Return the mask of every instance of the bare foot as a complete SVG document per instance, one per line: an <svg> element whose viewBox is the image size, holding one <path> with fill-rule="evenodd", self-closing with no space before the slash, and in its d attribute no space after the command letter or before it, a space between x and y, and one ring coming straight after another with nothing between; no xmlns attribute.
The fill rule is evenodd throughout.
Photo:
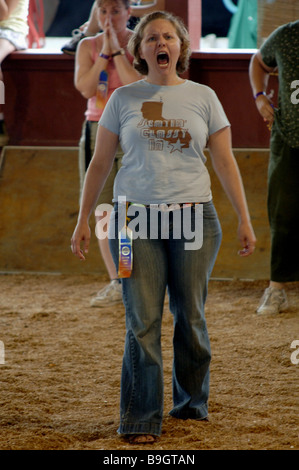
<svg viewBox="0 0 299 470"><path fill-rule="evenodd" d="M129 436L128 435L129 443L132 444L151 444L155 442L156 442L156 436L148 434L134 434Z"/></svg>

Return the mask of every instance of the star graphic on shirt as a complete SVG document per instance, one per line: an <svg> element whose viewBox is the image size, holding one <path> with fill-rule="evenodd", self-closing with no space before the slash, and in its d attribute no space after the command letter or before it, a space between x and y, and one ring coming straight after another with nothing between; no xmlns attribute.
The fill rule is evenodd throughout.
<svg viewBox="0 0 299 470"><path fill-rule="evenodd" d="M169 142L169 147L170 145L171 149L170 153L172 153L176 151L180 151L178 152L182 153L182 144L179 138L174 144L170 144Z"/></svg>

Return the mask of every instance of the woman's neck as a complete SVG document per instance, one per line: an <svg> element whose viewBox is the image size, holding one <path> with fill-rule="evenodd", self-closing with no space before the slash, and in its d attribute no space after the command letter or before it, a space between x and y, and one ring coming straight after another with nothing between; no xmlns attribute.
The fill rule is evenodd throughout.
<svg viewBox="0 0 299 470"><path fill-rule="evenodd" d="M174 76L154 77L150 75L148 75L145 79L148 83L161 86L172 86L179 85L185 82L185 79L183 79L176 75Z"/></svg>

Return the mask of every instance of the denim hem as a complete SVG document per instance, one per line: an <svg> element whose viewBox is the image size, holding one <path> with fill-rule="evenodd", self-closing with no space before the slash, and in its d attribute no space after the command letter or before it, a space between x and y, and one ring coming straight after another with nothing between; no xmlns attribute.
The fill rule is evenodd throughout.
<svg viewBox="0 0 299 470"><path fill-rule="evenodd" d="M189 419L200 420L204 419L208 417L208 406L209 405L205 404L198 409L180 409L182 410L177 409L173 409L173 410L169 412L169 415L175 418L184 420Z"/></svg>
<svg viewBox="0 0 299 470"><path fill-rule="evenodd" d="M133 434L149 434L159 436L161 435L161 424L155 423L145 423L147 422L141 423L130 423L122 422L124 423L120 423L119 429L117 430L118 434L124 435Z"/></svg>

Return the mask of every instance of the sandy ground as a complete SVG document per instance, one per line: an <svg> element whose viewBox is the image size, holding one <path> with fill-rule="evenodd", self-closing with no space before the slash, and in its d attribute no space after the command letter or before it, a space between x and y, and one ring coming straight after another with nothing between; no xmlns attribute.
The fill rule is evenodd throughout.
<svg viewBox="0 0 299 470"><path fill-rule="evenodd" d="M89 299L107 280L91 275L46 275L11 274L0 276L0 343L2 347L0 415L0 450L128 450L140 448L129 444L117 435L119 407L119 386L124 337L124 310L122 305L105 309L89 308ZM299 450L298 409L299 401L298 384L299 356L291 346L294 340L299 340L299 283L288 286L290 306L287 312L274 316L256 316L255 308L267 282L213 281L210 285L206 314L212 347L211 385L209 406L210 422L180 421L167 415L172 406L171 385L172 341L172 317L165 303L162 338L165 378L165 412L162 437L151 446L151 450L279 450Z"/></svg>

